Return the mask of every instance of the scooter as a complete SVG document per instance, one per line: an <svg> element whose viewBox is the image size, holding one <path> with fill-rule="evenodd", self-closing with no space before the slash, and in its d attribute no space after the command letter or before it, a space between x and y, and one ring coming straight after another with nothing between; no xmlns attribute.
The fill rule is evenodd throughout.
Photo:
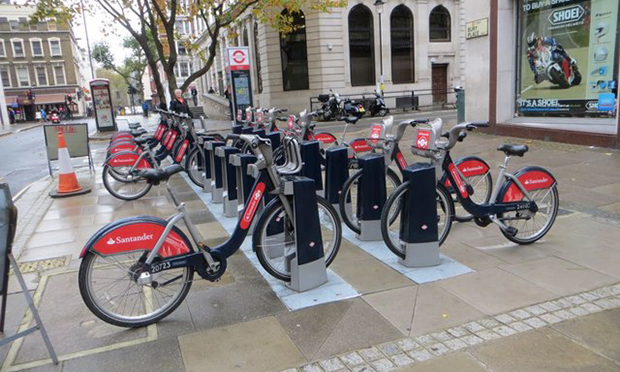
<svg viewBox="0 0 620 372"><path fill-rule="evenodd" d="M50 116L50 119L51 123L56 124L60 124L60 115L56 112L52 112Z"/></svg>
<svg viewBox="0 0 620 372"><path fill-rule="evenodd" d="M385 117L389 112L382 94L375 89L375 97L374 101L369 104L368 110L371 116L378 116Z"/></svg>

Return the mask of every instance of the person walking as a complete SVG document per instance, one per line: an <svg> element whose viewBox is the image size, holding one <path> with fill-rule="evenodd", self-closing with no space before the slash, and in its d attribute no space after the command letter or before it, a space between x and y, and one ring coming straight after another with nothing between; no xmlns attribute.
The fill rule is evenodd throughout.
<svg viewBox="0 0 620 372"><path fill-rule="evenodd" d="M46 121L47 119L46 117L46 113L45 108L41 108L41 117L42 121Z"/></svg>
<svg viewBox="0 0 620 372"><path fill-rule="evenodd" d="M196 107L198 106L197 94L198 95L197 89L195 87L191 89L191 94L195 108Z"/></svg>
<svg viewBox="0 0 620 372"><path fill-rule="evenodd" d="M143 116L148 118L149 112L149 106L147 101L143 101L142 106L143 112Z"/></svg>
<svg viewBox="0 0 620 372"><path fill-rule="evenodd" d="M213 88L214 87L210 87L208 91L209 94L215 94L215 92Z"/></svg>
<svg viewBox="0 0 620 372"><path fill-rule="evenodd" d="M183 113L189 115L190 118L193 118L193 115L190 110L187 101L183 97L181 89L175 89L175 97L171 101L170 106L170 110L177 113Z"/></svg>
<svg viewBox="0 0 620 372"><path fill-rule="evenodd" d="M225 97L228 101L229 102L230 118L232 120L234 120L233 113L232 94L232 90L230 86L227 86L225 92Z"/></svg>

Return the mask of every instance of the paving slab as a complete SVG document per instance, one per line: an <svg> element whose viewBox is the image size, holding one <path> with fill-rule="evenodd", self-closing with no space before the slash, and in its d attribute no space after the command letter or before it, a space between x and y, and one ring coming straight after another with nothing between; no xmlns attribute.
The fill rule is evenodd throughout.
<svg viewBox="0 0 620 372"><path fill-rule="evenodd" d="M416 336L425 334L431 332L441 330L467 322L485 316L482 312L470 304L441 287L439 283L431 283L418 286L418 288L410 335Z"/></svg>
<svg viewBox="0 0 620 372"><path fill-rule="evenodd" d="M495 268L448 279L439 283L442 287L485 314L492 315L531 304L551 299L557 296L551 292L533 284L515 275L499 269Z"/></svg>
<svg viewBox="0 0 620 372"><path fill-rule="evenodd" d="M441 358L423 362L418 364L408 366L401 368L395 370L398 372L475 372L487 372L488 370L482 364L475 360L472 356L462 352L447 355Z"/></svg>
<svg viewBox="0 0 620 372"><path fill-rule="evenodd" d="M471 354L491 371L514 372L552 372L557 371L610 372L619 370L619 365L600 355L574 342L552 329L546 328L539 330L526 332L474 347L470 350Z"/></svg>
<svg viewBox="0 0 620 372"><path fill-rule="evenodd" d="M552 292L558 295L563 296L600 287L607 284L614 283L618 280L616 279L573 263L556 257L548 257L518 264L501 266L501 268Z"/></svg>
<svg viewBox="0 0 620 372"><path fill-rule="evenodd" d="M411 331L414 312L416 302L416 298L419 286L413 285L405 287L381 292L363 296L362 298L404 335L409 335Z"/></svg>
<svg viewBox="0 0 620 372"><path fill-rule="evenodd" d="M256 372L279 370L302 364L306 360L274 317L269 317L192 334L179 337L179 342L186 372L221 371Z"/></svg>
<svg viewBox="0 0 620 372"><path fill-rule="evenodd" d="M615 361L620 365L620 333L618 330L620 323L620 309L614 309L568 321L556 324L553 328L565 336L572 339L588 348L597 352Z"/></svg>

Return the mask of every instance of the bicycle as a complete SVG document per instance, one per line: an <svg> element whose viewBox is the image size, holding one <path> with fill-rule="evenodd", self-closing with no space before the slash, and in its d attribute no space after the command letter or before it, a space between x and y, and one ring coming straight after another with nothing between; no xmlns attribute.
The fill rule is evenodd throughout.
<svg viewBox="0 0 620 372"><path fill-rule="evenodd" d="M161 169L142 170L140 176L154 184L164 182L178 212L165 220L157 217L141 216L123 219L105 226L90 239L80 254L81 262L78 276L80 292L85 304L97 317L110 324L126 327L139 327L155 323L173 312L181 303L191 288L194 272L198 272L201 278L211 281L217 281L226 271L226 259L239 249L255 219L261 202L266 194L274 195L273 200L267 204L259 216L253 232L252 243L260 263L268 273L281 280L290 281L289 262L294 257L296 239L292 198L284 195L280 176L298 173L302 166L300 147L295 139L285 139L286 161L283 166L276 166L269 140L253 135L230 135L230 139L239 139L248 144L259 160L248 168L257 180L234 231L227 241L215 247L208 247L203 243L204 239L188 215L185 208L167 182L170 176L184 170L178 163ZM342 237L341 225L337 213L326 200L317 196L323 246L326 265L331 264L337 255ZM180 221L184 222L189 232L189 238L176 225Z"/></svg>
<svg viewBox="0 0 620 372"><path fill-rule="evenodd" d="M482 127L488 127L488 122L457 124L445 136L448 141L436 140L441 132L439 127L431 125L419 128L413 150L419 155L431 159L431 163L440 166L450 184L454 185L458 201L466 211L472 215L476 224L482 227L495 223L507 239L518 244L530 244L540 239L549 231L557 216L559 200L556 180L548 170L537 166L524 167L512 174L506 171L511 156L522 156L529 150L526 145L501 144L497 151L504 151L505 158L499 169L496 183L492 190L490 201L480 204L472 200L470 187L465 183L450 156L450 150L459 142L466 138L467 132ZM400 215L401 198L405 197L409 188L407 180L394 191L386 203L382 212L381 225L383 238L389 249L399 257L404 258L405 253L398 237L399 224L390 221L392 214ZM450 198L446 198L447 191L443 183L439 182L437 186L437 194L443 194L442 208L450 212L454 212L454 201ZM451 220L447 222L439 238L440 244L444 242L449 233ZM538 215L543 219L543 223L535 222ZM390 231L393 226L397 232ZM522 227L515 227L522 222Z"/></svg>
<svg viewBox="0 0 620 372"><path fill-rule="evenodd" d="M371 127L370 137L365 141L373 148L373 152L382 151L386 161L386 195L391 195L393 191L400 186L403 173L408 164L400 149L400 143L408 126L415 127L420 124L428 124L430 119L420 119L406 120L394 125L393 117L389 116L380 123ZM472 195L478 202L487 202L491 196L492 178L489 171L490 167L484 160L476 156L467 156L457 160L455 164L457 171L472 191ZM361 232L357 215L357 186L364 171L360 170L351 175L343 185L339 202L339 210L344 223L357 234ZM453 189L444 174L438 181L444 185L448 195L452 195ZM464 222L473 218L465 212L452 215L457 221ZM440 132L444 122L440 119L434 119L433 124ZM392 163L396 165L400 175L391 167Z"/></svg>

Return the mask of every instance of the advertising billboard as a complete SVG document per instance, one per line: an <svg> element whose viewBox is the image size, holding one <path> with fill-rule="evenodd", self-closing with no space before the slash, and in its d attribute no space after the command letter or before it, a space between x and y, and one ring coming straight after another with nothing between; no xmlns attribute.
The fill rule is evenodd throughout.
<svg viewBox="0 0 620 372"><path fill-rule="evenodd" d="M615 117L617 109L618 49L617 39L619 6L620 0L522 0L519 7L519 40L517 54L517 100L516 108L518 116L544 116Z"/></svg>

